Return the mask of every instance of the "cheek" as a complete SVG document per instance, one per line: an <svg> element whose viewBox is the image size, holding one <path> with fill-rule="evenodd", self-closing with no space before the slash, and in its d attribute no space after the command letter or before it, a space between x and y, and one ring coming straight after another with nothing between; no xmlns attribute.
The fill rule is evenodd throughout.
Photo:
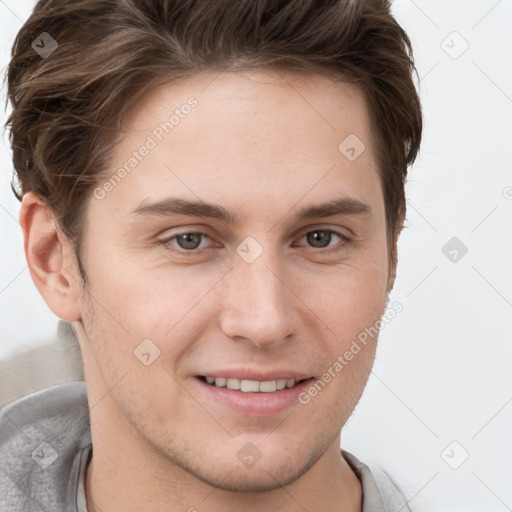
<svg viewBox="0 0 512 512"><path fill-rule="evenodd" d="M368 264L362 262L333 275L329 279L317 280L315 285L310 288L308 302L315 304L313 308L328 331L323 343L323 348L325 352L324 369L319 387L326 383L331 390L323 396L330 396L330 400L339 404L355 404L363 390L374 360L380 324L379 321L385 310L387 295L387 257L375 258Z"/></svg>
<svg viewBox="0 0 512 512"><path fill-rule="evenodd" d="M344 338L348 335L357 335L358 331L372 325L377 321L384 311L387 297L387 274L386 261L381 265L356 265L336 271L332 271L325 275L308 280L309 284L303 288L302 292L319 316L335 334Z"/></svg>
<svg viewBox="0 0 512 512"><path fill-rule="evenodd" d="M212 310L212 292L221 277L225 274L225 270L216 268L193 272L189 270L177 268L142 269L138 272L124 268L112 261L107 261L95 268L94 274L95 280L91 287L92 305L96 319L95 323L104 331L97 336L98 343L103 339L110 339L108 350L118 360L124 361L124 366L139 366L133 355L141 343L145 343L151 353L160 354L158 362L177 360L188 347L190 341L199 337L205 326L199 319Z"/></svg>

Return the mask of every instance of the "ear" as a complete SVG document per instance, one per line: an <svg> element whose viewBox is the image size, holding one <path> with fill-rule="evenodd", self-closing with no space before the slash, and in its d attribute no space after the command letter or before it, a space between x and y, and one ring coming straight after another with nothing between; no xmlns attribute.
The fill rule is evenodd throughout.
<svg viewBox="0 0 512 512"><path fill-rule="evenodd" d="M22 227L24 239L24 251L30 273L35 285L52 312L60 318L72 322L82 319L77 299L79 295L81 279L76 269L76 258L70 244L51 217L51 211L45 202L31 191L23 195L19 218Z"/></svg>

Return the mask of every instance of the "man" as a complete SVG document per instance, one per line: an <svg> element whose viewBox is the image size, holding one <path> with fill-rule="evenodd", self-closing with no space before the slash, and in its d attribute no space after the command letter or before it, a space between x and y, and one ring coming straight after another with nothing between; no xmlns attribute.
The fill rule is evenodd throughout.
<svg viewBox="0 0 512 512"><path fill-rule="evenodd" d="M340 432L361 396L374 360L378 330L395 277L397 240L405 216L404 184L408 166L414 161L421 139L421 109L412 78L414 70L409 41L390 13L387 1L196 1L47 0L39 2L18 35L8 73L9 97L14 109L9 119L27 261L34 283L53 313L74 326L83 356L85 384L65 384L42 390L4 408L2 418L0 502L4 510L151 511L377 511L408 509L390 482L376 483L368 468L340 447Z"/></svg>

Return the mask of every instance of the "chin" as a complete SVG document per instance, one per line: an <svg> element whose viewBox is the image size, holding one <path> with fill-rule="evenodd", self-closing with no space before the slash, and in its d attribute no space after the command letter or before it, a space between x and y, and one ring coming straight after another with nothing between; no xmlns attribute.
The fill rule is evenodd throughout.
<svg viewBox="0 0 512 512"><path fill-rule="evenodd" d="M275 490L290 484L302 476L315 462L314 460L308 465L301 467L288 465L260 464L256 467L240 469L239 465L223 468L220 472L218 468L212 471L208 471L204 468L198 468L194 471L189 470L196 478L213 487L219 489L232 492L249 492L260 493Z"/></svg>
<svg viewBox="0 0 512 512"><path fill-rule="evenodd" d="M293 483L311 468L321 458L325 447L303 446L299 449L279 443L280 444L268 443L258 452L251 440L243 443L241 450L238 442L236 449L228 444L217 444L219 451L196 454L192 459L189 452L166 454L171 462L192 476L212 487L232 492L253 492L258 493L271 491ZM252 460L243 461L246 456L253 456Z"/></svg>

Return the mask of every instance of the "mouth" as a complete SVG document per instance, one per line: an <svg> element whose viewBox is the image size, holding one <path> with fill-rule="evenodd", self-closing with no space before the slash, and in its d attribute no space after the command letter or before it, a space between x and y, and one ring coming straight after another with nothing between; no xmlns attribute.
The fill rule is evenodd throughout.
<svg viewBox="0 0 512 512"><path fill-rule="evenodd" d="M307 389L315 379L311 374L288 368L267 368L234 367L221 369L211 369L206 373L195 375L196 389L212 407L217 407L229 414L234 414L249 417L269 417L284 413L288 409L299 404L299 395Z"/></svg>
<svg viewBox="0 0 512 512"><path fill-rule="evenodd" d="M247 379L229 378L209 376L197 376L200 380L207 384L217 388L224 388L235 391L240 391L246 393L270 393L293 388L312 378L301 379L288 379L284 378L271 380L260 381Z"/></svg>

